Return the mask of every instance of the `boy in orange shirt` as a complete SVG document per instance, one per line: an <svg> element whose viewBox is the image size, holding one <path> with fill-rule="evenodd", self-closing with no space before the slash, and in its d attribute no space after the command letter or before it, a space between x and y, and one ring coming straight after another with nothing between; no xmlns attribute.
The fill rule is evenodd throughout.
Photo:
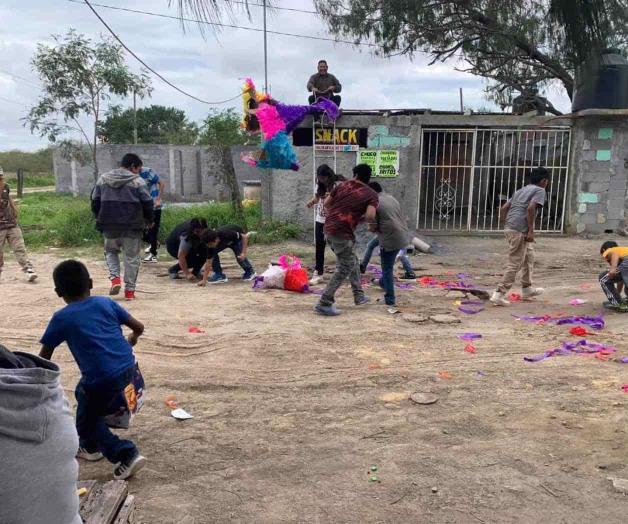
<svg viewBox="0 0 628 524"><path fill-rule="evenodd" d="M607 241L602 244L600 251L603 258L609 263L610 267L608 271L602 272L599 276L600 284L609 301L607 305L613 309L617 309L623 312L628 312L628 300L620 298L623 290L625 294L628 294L628 246L620 246L614 241Z"/></svg>

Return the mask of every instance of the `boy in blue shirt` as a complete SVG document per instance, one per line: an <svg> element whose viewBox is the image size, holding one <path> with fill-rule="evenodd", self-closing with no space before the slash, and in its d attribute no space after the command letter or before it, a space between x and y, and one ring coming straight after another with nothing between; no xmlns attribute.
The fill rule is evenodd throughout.
<svg viewBox="0 0 628 524"><path fill-rule="evenodd" d="M133 442L121 439L112 433L104 419L108 407L132 380L135 368L135 361L132 349L143 332L145 326L110 298L98 296L91 297L92 281L85 265L78 261L68 260L57 265L53 272L55 291L69 305L54 313L41 340L42 346L40 356L49 360L57 346L66 342L81 372L81 377L75 392L77 403L76 425L79 438L79 446L77 457L92 461L101 460L103 456L116 465L114 469L114 479L127 479L144 466L146 459L141 455ZM123 336L121 325L125 325L133 331L126 340Z"/></svg>
<svg viewBox="0 0 628 524"><path fill-rule="evenodd" d="M144 233L143 240L151 245L144 252L148 254L142 261L149 262L154 263L158 261L157 256L158 242L158 238L160 226L162 209L162 196L164 189L164 184L161 180L159 175L149 167L142 167L140 174L141 178L145 180L148 186L151 197L153 201L153 224Z"/></svg>

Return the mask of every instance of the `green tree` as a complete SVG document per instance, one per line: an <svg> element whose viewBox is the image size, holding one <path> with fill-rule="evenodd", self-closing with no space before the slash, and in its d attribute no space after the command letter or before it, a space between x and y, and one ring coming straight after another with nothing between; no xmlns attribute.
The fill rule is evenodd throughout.
<svg viewBox="0 0 628 524"><path fill-rule="evenodd" d="M166 144L189 145L195 144L198 134L198 126L193 122L189 121L184 111L176 108L158 105L137 109L136 115L138 143L149 144ZM98 134L104 142L129 144L134 142L134 113L133 108L124 109L118 105L110 107L106 114L105 120L100 123Z"/></svg>
<svg viewBox="0 0 628 524"><path fill-rule="evenodd" d="M359 40L369 40L381 46L378 52L384 55L405 54L412 58L416 52L428 53L434 62L457 58L460 70L487 78L489 99L508 106L516 92L531 94L553 85L562 86L569 97L573 96L575 71L584 60L607 46L625 46L628 39L628 12L626 0L327 0L315 0L315 5L334 34Z"/></svg>
<svg viewBox="0 0 628 524"><path fill-rule="evenodd" d="M53 35L54 46L39 44L31 63L39 76L43 86L43 92L38 103L33 107L25 118L25 125L29 125L32 133L37 131L41 137L46 136L51 142L55 142L59 136L70 131L79 131L85 139L90 148L94 169L94 177L98 177L97 153L97 131L104 104L114 95L124 97L135 91L139 97L149 95L151 90L149 78L144 71L138 75L131 73L125 61L122 46L105 37L96 43L71 29L65 36ZM89 117L93 124L93 131L90 136L78 120L83 116Z"/></svg>
<svg viewBox="0 0 628 524"><path fill-rule="evenodd" d="M233 107L222 111L212 109L209 114L202 122L200 128L198 143L202 145L216 146L245 144L247 138L241 127L241 117Z"/></svg>
<svg viewBox="0 0 628 524"><path fill-rule="evenodd" d="M52 151L52 147L46 147L38 150L34 152L30 152L15 150L0 152L0 166L7 172L15 172L20 168L32 173L52 173L53 169Z"/></svg>

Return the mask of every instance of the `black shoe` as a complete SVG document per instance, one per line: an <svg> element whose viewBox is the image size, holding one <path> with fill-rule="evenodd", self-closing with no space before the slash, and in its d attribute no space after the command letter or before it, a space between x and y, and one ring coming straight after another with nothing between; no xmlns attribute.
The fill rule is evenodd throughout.
<svg viewBox="0 0 628 524"><path fill-rule="evenodd" d="M119 463L114 469L114 479L119 480L124 480L132 476L144 466L146 462L146 458L141 455L137 452L132 459L125 461Z"/></svg>
<svg viewBox="0 0 628 524"><path fill-rule="evenodd" d="M366 272L367 266L366 266L362 264L360 264L359 269L360 267L360 272L361 274L365 274Z"/></svg>

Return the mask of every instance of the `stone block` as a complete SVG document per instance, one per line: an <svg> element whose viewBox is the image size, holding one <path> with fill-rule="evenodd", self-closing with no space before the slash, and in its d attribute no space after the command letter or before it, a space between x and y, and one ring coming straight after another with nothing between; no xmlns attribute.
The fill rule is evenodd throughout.
<svg viewBox="0 0 628 524"><path fill-rule="evenodd" d="M612 157L611 150L609 149L601 149L596 151L596 160L601 162L604 161L610 161Z"/></svg>
<svg viewBox="0 0 628 524"><path fill-rule="evenodd" d="M613 191L614 190L621 190L625 191L627 186L627 182L625 177L617 176L612 176L610 179L609 190Z"/></svg>
<svg viewBox="0 0 628 524"><path fill-rule="evenodd" d="M580 193L578 196L578 202L583 203L598 203L599 201L599 195L595 193Z"/></svg>
<svg viewBox="0 0 628 524"><path fill-rule="evenodd" d="M608 191L610 186L610 182L589 182L587 191L591 193L600 193Z"/></svg>
<svg viewBox="0 0 628 524"><path fill-rule="evenodd" d="M582 223L578 223L576 226L576 230L577 234L581 234L585 232L586 228L586 225Z"/></svg>
<svg viewBox="0 0 628 524"><path fill-rule="evenodd" d="M605 214L599 213L597 215L597 223L600 224L604 224L607 222L607 218Z"/></svg>

